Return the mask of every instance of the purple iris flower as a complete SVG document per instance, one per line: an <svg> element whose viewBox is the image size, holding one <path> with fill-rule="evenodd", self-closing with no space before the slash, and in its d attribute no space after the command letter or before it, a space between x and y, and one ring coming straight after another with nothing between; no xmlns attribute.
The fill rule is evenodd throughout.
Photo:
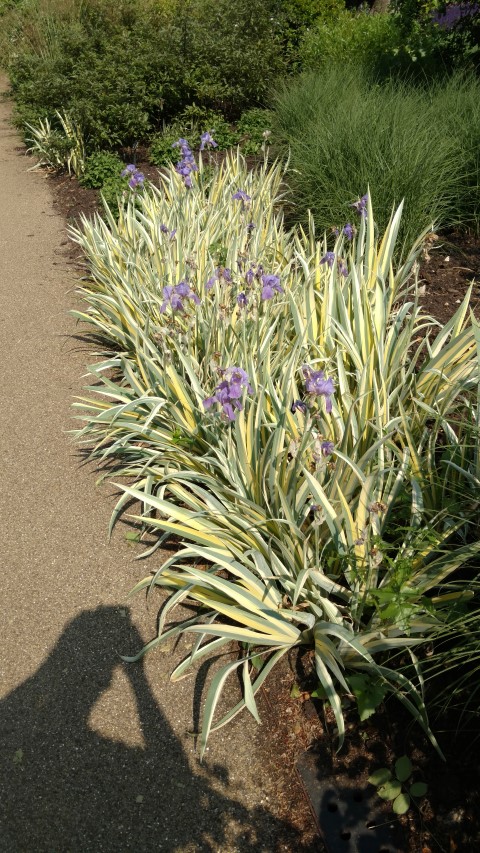
<svg viewBox="0 0 480 853"><path fill-rule="evenodd" d="M190 148L189 144L187 140L183 138L179 138L179 139L175 141L172 145L173 148L179 147L181 150L183 155L184 152L188 153L190 152Z"/></svg>
<svg viewBox="0 0 480 853"><path fill-rule="evenodd" d="M445 29L452 29L463 17L477 15L479 7L476 3L468 3L452 4L446 7L442 13L438 12L432 13L432 20L439 27Z"/></svg>
<svg viewBox="0 0 480 853"><path fill-rule="evenodd" d="M226 282L231 283L232 281L231 269L230 268L218 267L216 270L216 274L220 277L224 279Z"/></svg>
<svg viewBox="0 0 480 853"><path fill-rule="evenodd" d="M137 186L142 186L144 182L145 178L142 172L140 172L134 164L129 164L121 173L121 177L129 177L128 185L129 185L131 189L136 189Z"/></svg>
<svg viewBox="0 0 480 853"><path fill-rule="evenodd" d="M205 131L201 136L200 152L204 150L206 146L210 146L214 148L218 147L217 144L211 135L212 131L211 132Z"/></svg>
<svg viewBox="0 0 480 853"><path fill-rule="evenodd" d="M243 405L241 400L244 390L248 393L253 393L253 389L250 384L248 374L241 368L233 366L222 371L223 379L216 387L213 395L203 401L204 408L208 410L216 403L221 405L223 413L229 421L234 421L236 416L237 411L243 409Z"/></svg>
<svg viewBox="0 0 480 853"><path fill-rule="evenodd" d="M335 444L331 441L325 441L321 442L321 452L324 457L328 457L329 456L334 452L335 448Z"/></svg>
<svg viewBox="0 0 480 853"><path fill-rule="evenodd" d="M273 298L275 291L282 294L284 290L280 283L280 279L278 276L271 274L263 274L261 277L261 281L263 286L261 296L262 300L268 300Z"/></svg>
<svg viewBox="0 0 480 853"><path fill-rule="evenodd" d="M344 226L343 231L343 233L350 242L353 238L354 234L354 230L353 226L349 223L348 223Z"/></svg>
<svg viewBox="0 0 480 853"><path fill-rule="evenodd" d="M296 412L297 410L302 411L305 415L307 411L307 406L303 401L299 400L295 400L292 404L291 406L291 410L292 414Z"/></svg>
<svg viewBox="0 0 480 853"><path fill-rule="evenodd" d="M247 295L244 293L246 292L242 292L237 295L236 300L239 307L240 308L246 308L248 304L248 300Z"/></svg>
<svg viewBox="0 0 480 853"><path fill-rule="evenodd" d="M184 184L187 188L191 188L192 184L191 173L199 170L187 140L181 138L173 143L171 147L179 147L182 154L182 159L176 164L175 169L183 178Z"/></svg>
<svg viewBox="0 0 480 853"><path fill-rule="evenodd" d="M169 240L173 240L176 234L177 229L173 229L171 232L165 224L161 224L159 227L160 232L164 234L169 234Z"/></svg>
<svg viewBox="0 0 480 853"><path fill-rule="evenodd" d="M213 288L216 282L223 278L224 281L231 284L232 280L231 269L222 267L216 267L215 271L213 276L209 278L205 286L207 291Z"/></svg>
<svg viewBox="0 0 480 853"><path fill-rule="evenodd" d="M253 222L251 222L246 225L247 231L252 232L256 227L256 226Z"/></svg>
<svg viewBox="0 0 480 853"><path fill-rule="evenodd" d="M218 281L218 277L215 273L215 275L209 278L206 283L205 287L206 291L208 291L212 289L217 281Z"/></svg>
<svg viewBox="0 0 480 853"><path fill-rule="evenodd" d="M329 251L320 259L320 264L328 264L329 268L332 268L335 261L335 253L330 251Z"/></svg>
<svg viewBox="0 0 480 853"><path fill-rule="evenodd" d="M363 218L367 218L367 210L368 194L366 194L352 204L350 206L356 210L359 215Z"/></svg>
<svg viewBox="0 0 480 853"><path fill-rule="evenodd" d="M237 200L241 201L242 206L242 210L244 210L247 204L251 201L251 197L243 190L239 190L232 196L233 200Z"/></svg>
<svg viewBox="0 0 480 853"><path fill-rule="evenodd" d="M348 269L344 260L340 260L338 268L341 275L345 277L349 276L348 275Z"/></svg>
<svg viewBox="0 0 480 853"><path fill-rule="evenodd" d="M196 305L200 304L200 299L190 287L187 281L180 281L176 286L169 285L163 288L163 302L160 308L160 313L165 313L165 312L169 304L173 312L174 311L184 311L184 299L191 299Z"/></svg>
<svg viewBox="0 0 480 853"><path fill-rule="evenodd" d="M313 371L310 366L304 365L302 370L305 380L305 384L306 392L313 396L324 396L327 414L332 411L332 404L331 397L334 393L334 384L331 378L326 379L323 371Z"/></svg>

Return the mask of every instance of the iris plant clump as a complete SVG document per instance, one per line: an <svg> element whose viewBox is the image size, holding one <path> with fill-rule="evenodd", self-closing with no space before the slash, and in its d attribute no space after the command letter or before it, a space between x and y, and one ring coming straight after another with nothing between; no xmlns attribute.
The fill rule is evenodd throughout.
<svg viewBox="0 0 480 853"><path fill-rule="evenodd" d="M253 393L253 389L250 384L248 375L242 368L234 366L224 369L219 370L224 379L216 386L214 394L211 397L204 399L203 404L208 411L214 403L220 404L222 408L223 414L227 417L228 421L234 421L236 416L237 411L243 409L242 399L244 391L251 394Z"/></svg>
<svg viewBox="0 0 480 853"><path fill-rule="evenodd" d="M246 707L257 718L254 696L281 656L301 645L313 651L316 675L334 712L341 743L345 731L341 698L359 677L398 696L431 737L419 672L397 668L399 655L431 638L447 619L461 564L478 558L480 542L468 542L468 525L478 519L477 459L470 424L479 412L478 326L468 321L469 293L443 331L417 307L415 270L422 240L418 240L397 272L393 261L402 210L395 211L380 242L369 198L359 199L353 249L348 255L349 277L340 273L342 247L349 234L337 234L332 268L325 259L327 236L317 242L313 230L285 232L281 215L270 212L280 194L282 177L279 166L249 176L241 159L230 154L208 187L196 180L187 194L173 169L160 177L162 185L129 199L118 220L85 222L75 238L87 252L93 281L82 286L89 310L76 313L112 342L113 350L91 369L95 382L78 404L85 424L78 437L95 444L92 456L119 459L119 476L128 480L114 513L112 524L133 498L141 503L145 528L179 536L179 549L137 585L136 589L166 588L171 596L159 622L159 634L134 659L164 640L182 634L201 638L171 676L176 679L205 655L229 650L232 639L240 644L240 657L230 657L212 680L205 703L200 744L202 754L210 734ZM244 698L217 723L213 721L226 677L238 670L244 683ZM238 207L251 202L257 227L254 251L244 228L251 215ZM194 617L170 620L175 606L199 606ZM214 282L201 303L198 295L210 275ZM114 366L119 373L118 391L106 373ZM436 333L413 346L425 326ZM179 229L175 243L159 226ZM158 292L158 280L173 283ZM411 301L398 300L408 290ZM276 298L285 289L289 298Z"/></svg>

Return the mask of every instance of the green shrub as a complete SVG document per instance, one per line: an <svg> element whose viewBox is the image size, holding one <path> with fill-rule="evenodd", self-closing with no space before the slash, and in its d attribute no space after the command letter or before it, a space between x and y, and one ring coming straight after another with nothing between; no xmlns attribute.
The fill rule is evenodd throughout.
<svg viewBox="0 0 480 853"><path fill-rule="evenodd" d="M87 157L81 183L85 186L93 188L100 188L104 186L106 182L119 176L124 167L124 163L116 154L109 152L97 152Z"/></svg>
<svg viewBox="0 0 480 853"><path fill-rule="evenodd" d="M119 199L126 198L130 193L127 180L119 174L107 177L100 188L101 195L103 199L111 211L116 211Z"/></svg>
<svg viewBox="0 0 480 853"><path fill-rule="evenodd" d="M185 130L185 134L193 139L193 147L197 147L200 135L203 131L207 130L211 132L217 144L219 150L226 150L236 144L237 140L237 134L233 131L231 126L220 112L204 107L199 107L195 103L186 107L178 116L178 125L182 130Z"/></svg>
<svg viewBox="0 0 480 853"><path fill-rule="evenodd" d="M175 125L167 125L162 133L155 135L152 140L149 149L149 159L155 166L162 167L168 165L178 160L178 150L172 147L174 142L181 136L187 139L190 146L193 144L192 139L181 132L180 128Z"/></svg>
<svg viewBox="0 0 480 853"><path fill-rule="evenodd" d="M335 65L324 70L321 75L304 75L285 88L278 97L274 125L275 134L284 143L285 157L290 151L290 182L293 188L297 215L306 220L308 210L312 211L316 222L321 228L339 226L354 215L349 205L364 194L369 186L376 201L377 217L381 227L386 227L393 205L405 200L402 237L411 240L419 228L431 226L433 222L443 225L478 225L478 193L471 191L478 187L478 151L480 82L457 75L448 82L424 88L417 88L393 81L373 85L369 76L355 68Z"/></svg>
<svg viewBox="0 0 480 853"><path fill-rule="evenodd" d="M291 68L297 69L300 63L299 46L305 33L310 31L317 21L329 21L333 23L338 15L344 10L344 0L281 0L279 11L279 20L281 32L282 47L285 53L287 62Z"/></svg>
<svg viewBox="0 0 480 853"><path fill-rule="evenodd" d="M367 11L351 12L344 9L338 11L334 18L319 18L311 29L307 31L299 48L300 61L304 69L320 69L333 62L350 63L376 71L391 67L398 61L398 57L402 50L402 32L395 16L388 14L371 14Z"/></svg>
<svg viewBox="0 0 480 853"><path fill-rule="evenodd" d="M472 0L462 3L446 0L394 0L392 5L402 30L406 52L423 65L427 63L432 66L449 69L478 70L480 63L480 9L477 3Z"/></svg>
<svg viewBox="0 0 480 853"><path fill-rule="evenodd" d="M83 4L74 0L59 6L46 0L29 0L4 17L4 54L15 97L18 121L36 125L46 118L52 118L56 110L66 110L82 129L88 152L101 148L112 149L147 140L165 123L177 118L187 106L195 110L214 110L219 140L227 148L228 124L217 117L220 110L228 119L237 118L243 109L266 101L274 80L284 67L274 14L275 0L192 0L188 3L125 2L117 4L112 0L89 0Z"/></svg>
<svg viewBox="0 0 480 853"><path fill-rule="evenodd" d="M221 114L212 110L191 105L182 111L178 119L165 127L161 133L154 136L149 149L149 158L153 164L162 167L178 161L179 157L178 149L173 147L173 143L181 137L186 139L193 151L199 147L201 134L206 130L210 132L217 144L217 150L221 151L229 148L236 143L237 136Z"/></svg>
<svg viewBox="0 0 480 853"><path fill-rule="evenodd" d="M262 147L272 142L271 136L272 114L270 110L254 108L243 113L237 125L237 130L239 142L245 154L256 154L260 152Z"/></svg>

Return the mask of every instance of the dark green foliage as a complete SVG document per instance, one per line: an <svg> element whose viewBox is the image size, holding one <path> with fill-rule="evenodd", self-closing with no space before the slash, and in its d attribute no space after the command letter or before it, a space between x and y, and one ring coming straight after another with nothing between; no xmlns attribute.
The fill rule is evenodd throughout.
<svg viewBox="0 0 480 853"><path fill-rule="evenodd" d="M6 62L16 101L18 122L35 124L47 117L52 120L56 109L65 111L81 126L88 151L133 145L137 141L147 141L166 123L177 117L185 109L214 111L218 142L224 147L230 144L228 120L237 118L245 107L263 104L276 78L284 70L275 0L173 0L163 3L103 0L70 1L51 11L51 0L24 0L18 11L3 19L9 38L4 38ZM218 116L219 110L227 117L222 122Z"/></svg>
<svg viewBox="0 0 480 853"><path fill-rule="evenodd" d="M299 65L304 69L319 69L333 61L352 62L367 69L378 77L387 77L393 74L417 79L438 78L451 72L455 69L472 70L479 64L480 13L465 17L453 27L442 25L435 16L435 9L442 11L446 5L435 1L424 3L419 0L398 1L394 13L372 14L367 8L352 11L342 8L332 17L318 16L305 31L298 43Z"/></svg>
<svg viewBox="0 0 480 853"><path fill-rule="evenodd" d="M176 6L175 22L182 33L180 54L178 60L183 69L185 84L190 93L187 101L220 110L229 118L234 119L248 106L262 103L268 99L272 84L285 67L280 48L280 26L275 14L277 5L276 0L189 0Z"/></svg>
<svg viewBox="0 0 480 853"><path fill-rule="evenodd" d="M339 226L357 216L349 205L365 193L370 186L379 226L384 229L394 205L405 199L402 237L412 242L421 229L432 224L479 226L479 184L480 84L476 79L464 79L458 75L447 82L423 89L392 81L373 85L370 78L356 69L332 66L320 75L305 75L285 89L278 97L274 126L275 135L283 141L285 153L291 152L291 183L293 188L297 215L306 219L308 208L312 211L319 228Z"/></svg>
<svg viewBox="0 0 480 853"><path fill-rule="evenodd" d="M217 143L217 150L226 150L237 143L237 135L226 121L222 114L207 108L199 107L194 104L182 111L177 120L166 126L161 133L154 136L149 149L149 156L152 163L158 166L164 166L170 163L178 161L180 157L178 149L173 147L173 143L181 137L186 139L193 151L199 147L201 134L206 130L210 132Z"/></svg>
<svg viewBox="0 0 480 853"><path fill-rule="evenodd" d="M474 0L459 2L444 0L394 0L392 5L402 31L407 50L419 58L427 57L431 62L449 69L460 68L467 70L478 70L480 66L480 7ZM458 15L459 7L462 7L462 16Z"/></svg>
<svg viewBox="0 0 480 853"><path fill-rule="evenodd" d="M297 70L301 64L299 53L299 47L305 34L320 20L333 22L337 16L344 8L344 2L340 0L282 0L279 4L279 11L282 45L288 64L293 70Z"/></svg>
<svg viewBox="0 0 480 853"><path fill-rule="evenodd" d="M117 208L119 198L125 198L130 195L132 191L128 187L128 179L113 175L105 179L104 183L100 189L101 195L108 206L114 212Z"/></svg>
<svg viewBox="0 0 480 853"><path fill-rule="evenodd" d="M191 147L193 142L185 133L181 132L177 125L168 125L161 133L154 136L149 149L149 160L155 165L160 167L167 166L171 163L176 162L179 158L178 149L173 148L173 143L181 136L186 139Z"/></svg>
<svg viewBox="0 0 480 853"><path fill-rule="evenodd" d="M206 130L210 131L216 142L219 150L225 150L236 144L237 140L236 134L220 112L192 104L183 110L178 119L178 123L179 127L185 130L187 135L192 139L191 143L193 148L198 147L201 133Z"/></svg>
<svg viewBox="0 0 480 853"><path fill-rule="evenodd" d="M258 154L264 145L270 142L272 115L271 111L260 108L253 108L244 112L234 129L226 121L222 114L196 105L191 105L181 113L177 120L166 126L162 132L153 138L149 151L150 160L154 165L163 166L179 159L178 149L172 147L174 142L180 137L186 138L192 150L199 148L201 134L205 130L209 130L217 144L217 150L222 151L239 144L246 155Z"/></svg>
<svg viewBox="0 0 480 853"><path fill-rule="evenodd" d="M80 182L85 186L93 188L100 188L104 186L106 182L120 177L121 173L124 168L124 164L116 154L109 152L97 152L86 158L84 172Z"/></svg>
<svg viewBox="0 0 480 853"><path fill-rule="evenodd" d="M264 109L254 108L244 112L237 125L237 129L239 142L243 150L247 154L255 154L259 153L264 145L271 143L272 111Z"/></svg>

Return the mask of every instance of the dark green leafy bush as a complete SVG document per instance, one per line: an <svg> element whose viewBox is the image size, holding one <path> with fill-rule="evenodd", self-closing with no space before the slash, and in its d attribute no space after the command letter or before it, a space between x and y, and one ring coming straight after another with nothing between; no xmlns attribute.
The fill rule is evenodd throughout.
<svg viewBox="0 0 480 853"><path fill-rule="evenodd" d="M473 0L462 2L449 2L445 0L394 0L392 5L403 34L406 51L421 64L425 64L425 59L431 65L450 70L457 68L468 70L478 70L480 66L480 6Z"/></svg>
<svg viewBox="0 0 480 853"><path fill-rule="evenodd" d="M155 135L152 140L149 150L149 160L155 165L161 167L177 161L179 159L178 150L173 147L173 143L181 136L186 139L191 148L193 143L191 138L185 133L181 133L181 129L175 124L166 126L162 133Z"/></svg>
<svg viewBox="0 0 480 853"><path fill-rule="evenodd" d="M299 47L303 37L318 21L334 21L338 14L344 10L344 0L281 0L279 5L282 46L289 66L295 71L300 66Z"/></svg>
<svg viewBox="0 0 480 853"><path fill-rule="evenodd" d="M47 117L52 119L56 110L65 110L81 126L88 151L126 146L151 138L165 123L175 119L184 109L214 111L217 135L223 148L230 144L228 120L238 118L242 110L265 102L276 78L284 69L274 0L190 0L185 3L124 0L118 4L110 0L72 0L59 6L51 0L24 0L15 12L4 15L4 55L16 101L18 122L35 124ZM219 110L227 117L222 123L218 115Z"/></svg>
<svg viewBox="0 0 480 853"><path fill-rule="evenodd" d="M239 142L245 154L256 154L260 152L263 146L271 143L272 111L258 108L253 108L243 113L237 125L237 129Z"/></svg>
<svg viewBox="0 0 480 853"><path fill-rule="evenodd" d="M106 182L119 177L125 165L116 154L105 151L103 152L97 152L87 157L81 183L85 186L93 188L102 188Z"/></svg>

